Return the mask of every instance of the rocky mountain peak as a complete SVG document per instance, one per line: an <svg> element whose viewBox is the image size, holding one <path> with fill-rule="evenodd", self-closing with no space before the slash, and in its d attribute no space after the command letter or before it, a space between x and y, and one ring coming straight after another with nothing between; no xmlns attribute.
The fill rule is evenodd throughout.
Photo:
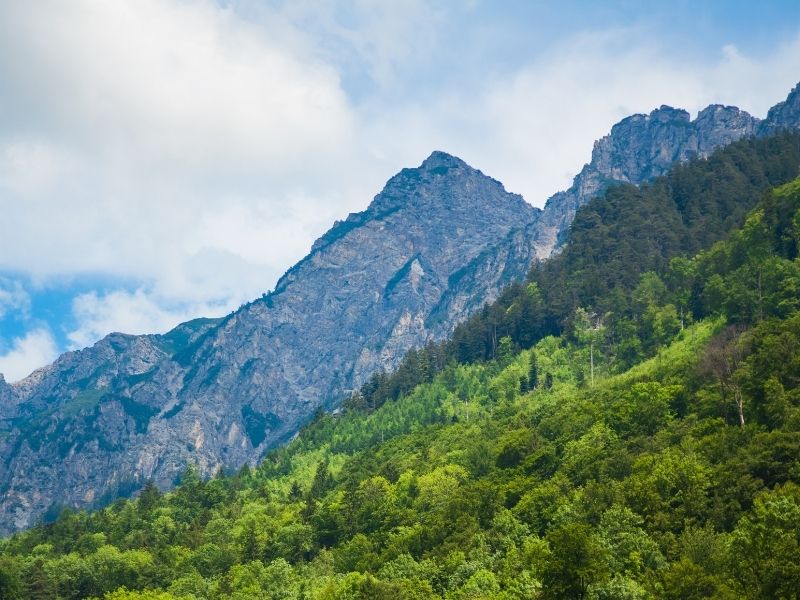
<svg viewBox="0 0 800 600"><path fill-rule="evenodd" d="M418 167L405 169L390 179L366 210L348 215L317 240L308 256L286 272L273 292L220 320L197 320L186 323L163 335L135 336L113 333L90 348L66 354L14 391L0 383L0 397L8 396L0 415L0 531L25 527L54 502L83 507L138 488L150 478L163 488L169 487L187 463L194 463L204 475L258 461L265 451L290 438L320 408L331 408L378 370L391 370L409 349L445 337L460 321L492 299L511 281L523 277L537 253L534 241L520 234L541 212L497 182L448 153L435 152Z"/></svg>
<svg viewBox="0 0 800 600"><path fill-rule="evenodd" d="M417 167L403 169L389 180L381 192L375 196L369 206L363 211L349 214L346 219L338 221L324 234L314 242L311 253L318 252L356 229L376 220L381 221L400 210L422 213L429 219L455 211L479 211L485 209L488 202L500 201L499 211L504 210L503 204L513 204L512 210L525 214L526 221L534 218L540 210L525 202L520 195L508 193L500 182L485 175L459 158L442 151L435 151ZM275 290L282 289L285 282L283 277Z"/></svg>
<svg viewBox="0 0 800 600"><path fill-rule="evenodd" d="M690 120L690 115L687 110L672 107L668 105L661 105L660 107L651 111L647 117L648 120L664 123L675 121L683 121L688 123Z"/></svg>
<svg viewBox="0 0 800 600"><path fill-rule="evenodd" d="M697 134L697 154L702 157L706 157L717 148L747 136L755 134L758 126L759 120L737 107L713 104L700 111L693 124L695 130Z"/></svg>
<svg viewBox="0 0 800 600"><path fill-rule="evenodd" d="M577 209L614 182L639 184L665 174L676 164L697 157L706 157L715 149L747 136L765 132L764 123L737 107L714 104L703 109L693 121L686 110L663 105L647 114L634 114L613 125L609 134L595 142L590 161L575 178L571 187L552 196L546 203L544 212L538 222L538 234L541 240L550 240L550 252L554 252L563 241ZM769 123L785 123L789 127L800 126L800 94L796 87L787 101L778 105L770 111Z"/></svg>
<svg viewBox="0 0 800 600"><path fill-rule="evenodd" d="M792 129L797 128L800 123L800 82L791 91L786 100L779 103L772 107L768 112L767 116L759 129L759 135L768 135L782 129Z"/></svg>
<svg viewBox="0 0 800 600"><path fill-rule="evenodd" d="M430 156L424 160L420 166L420 169L428 171L443 173L442 169L464 168L473 169L459 158L443 151L436 150L432 152Z"/></svg>
<svg viewBox="0 0 800 600"><path fill-rule="evenodd" d="M457 157L442 151L435 151L417 167L403 169L388 181L383 190L378 194L365 212L380 213L386 210L412 206L421 202L427 210L438 208L426 204L430 201L443 202L445 206L457 204L470 205L481 204L487 197L480 193L470 193L479 190L487 191L491 189L500 193L500 197L505 201L512 201L520 206L527 205L521 197L515 194L508 194L500 182L487 176Z"/></svg>

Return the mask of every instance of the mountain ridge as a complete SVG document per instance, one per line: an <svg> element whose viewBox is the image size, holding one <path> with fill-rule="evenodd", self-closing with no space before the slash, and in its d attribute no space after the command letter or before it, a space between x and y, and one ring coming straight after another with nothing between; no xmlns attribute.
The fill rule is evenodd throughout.
<svg viewBox="0 0 800 600"><path fill-rule="evenodd" d="M610 133L594 143L591 161L585 165L567 190L555 194L546 201L540 226L552 241L551 253L560 245L577 209L613 183L627 183L638 184L664 174L675 164L697 157L706 157L714 149L757 132L759 120L736 107L713 104L700 111L693 121L687 111L663 105L647 114L635 114L623 119L612 127Z"/></svg>
<svg viewBox="0 0 800 600"><path fill-rule="evenodd" d="M548 280L535 268L527 285L510 285L500 299L458 327L469 353L461 355L456 338L407 354L398 370L361 389L335 414L320 413L289 445L271 452L259 466L204 479L188 468L174 491L163 495L150 484L136 497L93 512L63 511L56 521L5 540L0 549L0 594L5 598L103 598L116 600L273 599L434 600L562 598L794 598L800 586L798 523L800 516L800 294L800 235L800 133L741 141L643 186L617 185L580 209L564 249L541 268L554 271ZM565 306L557 330L539 329L541 299L581 283L588 268L603 273ZM710 231L708 236L681 235L682 214L693 214L698 206L713 209L685 228ZM653 225L654 235L638 235L643 223ZM594 324L593 311L605 315L602 328Z"/></svg>
<svg viewBox="0 0 800 600"><path fill-rule="evenodd" d="M453 275L505 237L519 223L533 220L540 212L497 182L452 156L434 152L419 168L403 170L390 180L365 211L348 217L350 225L334 225L303 260L287 271L273 291L218 321L192 321L161 336L109 335L90 348L66 354L16 385L21 413L4 421L0 452L7 467L0 472L5 491L2 504L6 527L25 526L35 514L41 514L58 494L70 505L87 505L115 490L134 488L151 478L167 488L187 462L195 462L205 475L222 467L256 461L267 449L288 439L321 406L327 408L378 369L390 370L408 349L446 335L467 310L456 303L439 304ZM476 283L480 297L491 298L513 277L523 276L532 258L528 248L509 271L487 273ZM59 462L66 493L49 487ZM445 318L425 324L433 306L438 306ZM35 430L26 426L26 419L39 425Z"/></svg>
<svg viewBox="0 0 800 600"><path fill-rule="evenodd" d="M762 121L734 107L713 105L701 111L693 122L686 111L663 106L646 115L633 115L617 123L606 136L594 144L591 162L584 166L569 189L552 196L540 211L493 179L446 152L435 151L418 167L397 172L363 212L349 214L316 240L309 254L281 276L273 291L219 320L187 322L162 335L128 336L113 333L90 348L66 355L15 384L0 383L0 490L0 528L8 530L26 526L55 503L89 507L102 499L139 488L148 478L167 488L188 461L197 464L202 474L257 461L266 450L290 438L317 409L330 409L377 370L392 370L406 351L450 334L456 324L493 299L505 285L523 278L532 263L556 252L578 208L614 182L640 183L735 139L800 125L798 87Z"/></svg>

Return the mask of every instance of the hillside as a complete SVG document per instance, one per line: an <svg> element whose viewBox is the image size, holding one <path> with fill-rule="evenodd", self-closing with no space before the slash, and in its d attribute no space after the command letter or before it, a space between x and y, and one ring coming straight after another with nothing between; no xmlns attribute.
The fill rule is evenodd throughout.
<svg viewBox="0 0 800 600"><path fill-rule="evenodd" d="M121 500L93 514L66 512L54 523L11 538L2 545L0 588L8 598L208 598L430 599L503 598L794 598L800 588L800 286L800 178L763 195L740 226L692 257L675 248L671 259L618 283L618 289L632 289L623 321L587 302L573 310L559 337L542 334L528 350L516 351L523 341L509 334L500 338L491 359L449 363L429 381L378 406L352 399L345 413L320 415L287 447L272 452L260 466L204 481L190 468L175 491L165 496L149 485L135 501ZM610 192L585 209L604 212L609 233L629 218ZM575 227L563 261L577 260L582 240L597 232ZM659 198L664 180L640 192ZM639 348L628 364L618 356L632 346ZM628 239L620 237L607 250L623 249ZM524 294L539 295L538 285L528 285Z"/></svg>
<svg viewBox="0 0 800 600"><path fill-rule="evenodd" d="M266 452L292 438L318 409L332 410L373 375L395 370L409 351L446 338L458 324L496 298L507 284L523 279L533 261L549 257L566 236L566 230L581 206L616 182L641 184L689 159L710 157L713 150L751 134L762 136L799 127L800 91L796 88L761 121L734 107L710 106L691 121L687 112L669 107L624 119L596 144L590 161L567 191L550 199L544 210L535 209L494 180L447 153L435 152L417 168L403 170L391 179L365 210L337 223L314 244L308 256L287 271L273 291L221 319L197 319L163 335L111 334L90 348L62 355L56 362L11 385L0 380L0 532L23 528L62 506L97 507L134 492L150 479L162 490L169 489L187 463L195 464L204 478L220 469L256 464ZM664 243L689 251L710 243L734 226L763 190L795 176L790 141L785 165L775 155L782 148L747 151L739 159L726 154L730 173L715 172L718 177L730 177L735 194L724 202L718 195L703 201L702 190L685 189L699 200L675 209L661 220L657 199L632 210L651 212L637 221L640 231L626 230L631 239L647 238L651 221L672 228L676 218L689 219L681 234L697 241L692 249L666 235ZM523 347L544 332L557 333L570 312L555 284L523 327L527 332ZM491 343L463 339L463 330L454 334L460 357L493 355L511 317L493 317ZM626 202L642 200L633 187L612 194L631 196ZM601 271L593 268L583 286ZM583 220L581 227L593 227L595 222Z"/></svg>
<svg viewBox="0 0 800 600"><path fill-rule="evenodd" d="M188 462L195 463L206 477L220 468L256 462L266 450L291 438L319 407L329 407L378 369L392 369L408 349L447 335L473 308L462 300L453 281L469 276L471 294L492 300L508 282L523 276L535 255L535 244L520 246L506 238L513 228L536 219L538 211L498 183L452 156L437 151L416 169L406 169L391 179L366 210L337 223L315 243L310 254L282 277L274 291L221 319L191 321L164 335L136 336L112 334L88 349L70 353L9 389L17 400L5 404L4 436L0 440L0 491L0 531L27 526L54 504L78 506L101 504L137 489L150 478L162 488L169 488ZM497 255L503 256L503 270L473 271L473 263Z"/></svg>

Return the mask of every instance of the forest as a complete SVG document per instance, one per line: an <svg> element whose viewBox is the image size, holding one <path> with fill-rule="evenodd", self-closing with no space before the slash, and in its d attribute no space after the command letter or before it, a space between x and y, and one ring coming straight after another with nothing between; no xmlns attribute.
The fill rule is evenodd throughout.
<svg viewBox="0 0 800 600"><path fill-rule="evenodd" d="M138 495L93 512L64 509L57 519L0 541L0 599L211 600L224 598L285 600L672 599L798 598L800 586L800 134L741 141L643 186L615 186L579 210L564 249L455 330L449 340L410 353L395 372L377 375L334 414L318 413L293 442L270 453L260 465L202 480L190 466L173 492L162 493L151 483Z"/></svg>

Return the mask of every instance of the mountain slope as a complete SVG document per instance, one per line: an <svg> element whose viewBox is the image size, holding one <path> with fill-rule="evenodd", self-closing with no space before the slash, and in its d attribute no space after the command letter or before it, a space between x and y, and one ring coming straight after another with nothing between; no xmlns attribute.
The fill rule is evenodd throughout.
<svg viewBox="0 0 800 600"><path fill-rule="evenodd" d="M677 161L706 155L714 148L755 132L764 136L777 129L797 127L798 88L762 122L733 107L711 106L691 122L687 113L667 107L623 120L595 145L591 161L576 178L571 190L555 195L541 212L456 158L436 151L417 169L407 169L395 176L364 212L351 215L317 240L309 255L286 273L273 292L220 320L195 320L165 335L129 336L114 333L87 350L68 354L13 386L0 382L0 529L23 528L54 505L91 506L137 489L150 477L167 488L189 460L207 477L221 466L235 467L257 460L267 449L292 437L318 408L332 408L376 371L393 369L407 350L444 337L461 321L497 296L506 284L522 278L533 261L549 256L558 245L579 207L615 181L640 183L664 172Z"/></svg>
<svg viewBox="0 0 800 600"><path fill-rule="evenodd" d="M631 307L642 321L650 311L669 312L686 292L707 298L698 317L714 315L661 338L659 332L599 332L594 339L578 333L540 339L532 349L473 365L452 364L429 383L380 407L319 416L293 443L270 454L260 467L203 482L190 469L175 492L162 497L152 486L138 498L90 515L65 512L58 521L7 540L0 555L0 594L10 599L104 597L110 600L259 598L372 600L386 598L415 600L618 598L795 598L800 584L800 475L797 464L800 442L800 179L765 195L740 228L694 257L681 257L696 275L647 303L631 300ZM628 370L613 363L617 349L634 339L654 352ZM623 223L629 216L614 203L607 207L607 223ZM659 268L639 278L642 285L668 273ZM590 347L594 349L598 378L590 383ZM564 254L578 252L570 244L587 234L581 229L571 237ZM586 207L596 212L604 197Z"/></svg>
<svg viewBox="0 0 800 600"><path fill-rule="evenodd" d="M568 334L574 326L578 309L597 314L616 340L636 333L629 345L618 344L614 361L618 367L632 364L649 355L653 348L637 340L667 339L693 314L704 315L704 301L692 283L695 274L681 257L691 255L728 236L731 230L743 224L746 214L762 200L766 191L800 176L800 133L785 133L773 137L745 139L717 151L707 160L690 161L661 178L638 187L630 185L616 185L578 210L566 246L555 256L535 266L524 283L515 283L504 290L496 301L457 326L449 340L407 355L393 374L376 376L346 404L356 406L379 406L413 390L419 383L426 383L453 361L467 364L489 360L517 348L527 349L544 336ZM676 294L681 285L692 289L677 296L671 309L640 312L652 302Z"/></svg>
<svg viewBox="0 0 800 600"><path fill-rule="evenodd" d="M187 462L193 462L208 476L221 467L256 461L265 450L289 438L319 407L328 407L377 369L391 369L408 349L444 336L475 307L452 297L454 283L469 276L470 294L489 301L512 279L523 275L536 253L529 243L508 248L507 234L520 223L535 221L539 211L456 158L436 151L418 169L406 169L391 179L365 212L350 215L317 241L310 254L282 277L273 292L221 320L200 320L183 325L165 336L129 336L114 333L91 348L68 354L13 387L20 406L3 421L5 435L0 443L3 528L23 527L55 502L84 506L135 489L152 477L163 487L169 487ZM470 266L484 255L502 254L504 270L473 271Z"/></svg>

